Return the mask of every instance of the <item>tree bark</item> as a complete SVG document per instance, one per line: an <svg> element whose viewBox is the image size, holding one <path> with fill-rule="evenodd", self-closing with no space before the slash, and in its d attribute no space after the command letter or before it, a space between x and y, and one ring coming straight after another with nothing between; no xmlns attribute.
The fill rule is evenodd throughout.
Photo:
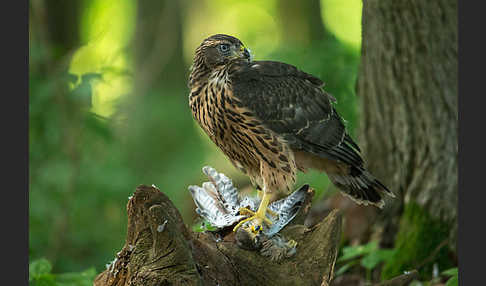
<svg viewBox="0 0 486 286"><path fill-rule="evenodd" d="M382 245L390 247L397 238L395 246L403 250L409 246L418 257L403 259L393 271L389 271L388 275L420 263L420 259L425 259L444 239L448 239L450 248L454 251L456 246L458 178L457 159L458 152L457 135L458 128L457 91L457 0L433 1L398 1L366 0L363 6L362 59L358 80L357 93L361 99L362 123L359 136L369 169L381 179L399 198L388 202L382 216L384 228ZM429 242L428 248L409 245L420 240ZM429 226L428 232L424 227Z"/></svg>
<svg viewBox="0 0 486 286"><path fill-rule="evenodd" d="M179 213L167 196L155 188L141 185L137 189L127 205L128 221L126 243L112 264L95 278L94 285L212 285L329 285L333 275L333 270L337 255L341 229L341 218L337 211L332 212L322 221L310 229L300 224L309 208L312 192L295 221L282 230L280 234L289 239L294 239L298 243L296 255L277 262L256 252L241 249L234 242L235 236L232 231L193 233L186 228Z"/></svg>

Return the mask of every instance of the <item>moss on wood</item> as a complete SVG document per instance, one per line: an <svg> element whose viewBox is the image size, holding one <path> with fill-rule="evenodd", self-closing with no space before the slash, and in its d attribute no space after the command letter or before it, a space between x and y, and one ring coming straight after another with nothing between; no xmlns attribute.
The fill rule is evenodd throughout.
<svg viewBox="0 0 486 286"><path fill-rule="evenodd" d="M382 278L387 279L413 269L418 269L422 279L431 279L434 265L436 262L439 270L444 270L453 266L449 254L446 238L449 237L450 228L450 224L431 217L424 208L413 202L406 205L400 224L400 229L396 238L396 253L391 260L384 265L382 273Z"/></svg>

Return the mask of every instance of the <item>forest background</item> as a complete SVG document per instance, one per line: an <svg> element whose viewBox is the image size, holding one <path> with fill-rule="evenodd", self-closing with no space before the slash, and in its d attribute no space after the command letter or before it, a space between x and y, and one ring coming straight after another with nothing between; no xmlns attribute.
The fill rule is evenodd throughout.
<svg viewBox="0 0 486 286"><path fill-rule="evenodd" d="M103 270L123 244L126 232L126 203L138 184L154 184L166 193L180 211L186 223L196 231L201 230L201 223L194 211L195 207L187 187L202 184L206 179L200 170L208 164L231 178L239 189L251 191L248 179L236 170L200 129L192 118L188 104L187 80L194 50L204 38L218 32L237 36L250 49L256 60L274 60L289 63L320 78L326 83L325 89L337 99L336 108L344 118L352 136L360 142L360 102L356 89L361 57L363 3L358 0L261 1L211 0L194 1L78 0L69 1L31 0L29 4L29 252L31 282L48 273L51 281L56 280L54 273L77 273L87 281ZM423 259L382 270L397 252L394 243L397 230L392 230L391 240L382 239L373 224L380 221L380 214L374 209L354 206L349 199L342 197L323 174L311 172L299 175L297 186L307 182L317 191L313 202L314 216L321 217L333 208L341 208L345 217L341 252L336 275L354 273L367 280L376 281L396 275L405 270L420 267L422 279L429 281L445 270L457 266L455 252L446 250L442 239L436 244L429 245ZM403 204L399 202L399 210L390 213L403 213ZM447 229L441 238L449 236Z"/></svg>

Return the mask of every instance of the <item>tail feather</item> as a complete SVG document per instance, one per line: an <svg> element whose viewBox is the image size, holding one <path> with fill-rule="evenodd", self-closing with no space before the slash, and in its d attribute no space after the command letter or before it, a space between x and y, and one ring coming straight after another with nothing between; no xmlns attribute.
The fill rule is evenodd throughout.
<svg viewBox="0 0 486 286"><path fill-rule="evenodd" d="M383 199L384 195L395 197L393 193L382 183L363 168L351 167L351 171L347 174L328 173L328 176L333 183L346 195L359 204L369 205L374 205L382 209L385 203Z"/></svg>
<svg viewBox="0 0 486 286"><path fill-rule="evenodd" d="M381 208L385 205L383 198L386 195L396 197L388 188L365 169L362 164L363 161L356 151L346 144L343 144L332 150L338 153L326 153L330 156L322 156L319 154L298 150L294 151L295 160L298 168L304 172L308 169L315 169L326 173L331 181L346 195L359 204L370 205L374 205Z"/></svg>

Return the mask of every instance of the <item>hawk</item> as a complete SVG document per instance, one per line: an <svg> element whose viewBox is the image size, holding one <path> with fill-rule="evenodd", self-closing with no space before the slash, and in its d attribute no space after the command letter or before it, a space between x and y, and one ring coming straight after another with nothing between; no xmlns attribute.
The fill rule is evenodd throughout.
<svg viewBox="0 0 486 286"><path fill-rule="evenodd" d="M250 53L239 39L229 35L217 34L207 38L197 47L188 82L188 86L190 90L189 103L193 116L200 126L229 159L235 167L248 175L253 185L263 192L261 202L256 212L243 208L239 213L249 216L235 226L234 231L249 220L247 231L256 235L272 222L266 216L272 214L267 207L272 202L289 193L296 181L296 172L314 169L325 172L334 185L357 203L384 207L383 194L393 196L389 189L366 170L358 146L348 134L343 120L333 106L334 98L323 90L323 82L318 78L286 63L271 61L253 61Z"/></svg>

